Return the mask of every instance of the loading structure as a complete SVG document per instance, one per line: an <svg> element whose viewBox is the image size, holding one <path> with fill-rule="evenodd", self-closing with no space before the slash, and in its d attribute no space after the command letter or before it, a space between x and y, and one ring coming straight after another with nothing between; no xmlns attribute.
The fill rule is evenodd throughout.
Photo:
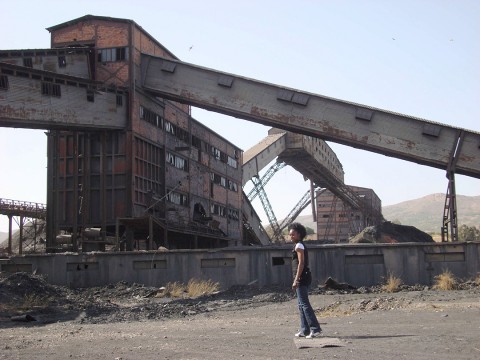
<svg viewBox="0 0 480 360"><path fill-rule="evenodd" d="M449 178L449 208L444 220L445 226L450 226L452 235L456 234L456 215L454 173L480 178L480 133L365 106L184 63L134 22L130 20L88 15L50 28L52 49L0 51L0 126L48 129L47 238L48 244L61 231L70 231L75 249L83 235L83 228L100 227L102 239L116 234L117 245L129 250L136 242L147 248L160 245L174 248L211 247L247 244L243 231L246 219L259 219L248 208L240 185L245 181L241 150L191 117L191 105L267 125L293 133L334 142L446 170ZM329 185L340 198L355 208L361 205L348 189ZM310 178L318 176L302 163L293 164ZM292 161L287 151L281 161Z"/></svg>
<svg viewBox="0 0 480 360"><path fill-rule="evenodd" d="M334 152L325 141L305 135L272 128L265 138L244 153L244 160L243 185L251 179L254 185L247 198L252 201L258 194L261 200L272 230L272 240L276 242L284 241L282 232L311 202L314 218L318 210L317 225L318 240L326 242L342 242L361 231L366 226L377 225L382 221L381 202L372 190L352 186L344 184L344 171L341 163ZM291 166L310 181L311 187L295 206L285 219L279 225L268 200L264 187L277 171L287 165ZM275 163L269 167L260 178L259 172L276 159ZM327 207L324 199L329 199ZM375 201L369 201L373 197Z"/></svg>
<svg viewBox="0 0 480 360"><path fill-rule="evenodd" d="M52 49L0 50L0 126L42 129L47 129L47 249L57 251L58 236L70 235L71 249L102 250L108 244L120 250L153 249L163 246L170 249L228 247L258 240L243 238L242 205L242 150L192 118L189 106L146 93L137 80L141 78L141 53L148 53L175 59L174 55L133 21L88 15L50 28ZM98 234L92 244L89 236L93 233Z"/></svg>

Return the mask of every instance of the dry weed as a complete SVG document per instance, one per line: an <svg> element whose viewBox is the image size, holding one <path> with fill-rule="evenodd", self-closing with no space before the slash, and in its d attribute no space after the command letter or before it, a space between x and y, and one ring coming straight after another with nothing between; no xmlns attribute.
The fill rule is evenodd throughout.
<svg viewBox="0 0 480 360"><path fill-rule="evenodd" d="M403 281L399 278L391 274L390 274L387 279L385 284L381 287L383 291L391 293L399 291L400 287L403 283Z"/></svg>
<svg viewBox="0 0 480 360"><path fill-rule="evenodd" d="M336 317L349 316L353 314L353 311L350 309L346 309L342 307L342 303L337 301L331 304L316 310L315 312L317 316L322 318L329 317Z"/></svg>
<svg viewBox="0 0 480 360"><path fill-rule="evenodd" d="M192 279L188 282L187 287L187 292L189 296L189 297L194 298L199 296L211 294L217 292L219 289L219 283L214 283L214 282L210 280L204 281L202 280Z"/></svg>
<svg viewBox="0 0 480 360"><path fill-rule="evenodd" d="M478 286L480 286L480 273L478 273L476 278L475 280L475 284Z"/></svg>
<svg viewBox="0 0 480 360"><path fill-rule="evenodd" d="M173 282L175 283L167 283L165 287L165 289L162 294L162 296L167 297L171 297L176 298L183 297L186 291L185 285L178 282Z"/></svg>
<svg viewBox="0 0 480 360"><path fill-rule="evenodd" d="M454 276L449 270L445 270L442 274L435 276L435 283L433 287L433 289L438 290L454 290L457 286L457 281Z"/></svg>
<svg viewBox="0 0 480 360"><path fill-rule="evenodd" d="M184 284L177 282L171 283L167 283L163 291L155 296L160 297L167 297L178 298L185 297L194 298L199 296L211 294L219 290L219 283L215 283L210 280L205 281L203 280L191 279L186 286Z"/></svg>

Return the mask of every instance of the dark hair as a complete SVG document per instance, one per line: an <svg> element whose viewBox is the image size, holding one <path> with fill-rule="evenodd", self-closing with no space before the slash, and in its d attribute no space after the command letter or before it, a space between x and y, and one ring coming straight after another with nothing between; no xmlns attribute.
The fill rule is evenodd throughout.
<svg viewBox="0 0 480 360"><path fill-rule="evenodd" d="M297 222L293 222L295 223L291 223L288 227L289 230L293 230L297 231L300 235L302 241L306 236L307 234L306 229L303 225Z"/></svg>

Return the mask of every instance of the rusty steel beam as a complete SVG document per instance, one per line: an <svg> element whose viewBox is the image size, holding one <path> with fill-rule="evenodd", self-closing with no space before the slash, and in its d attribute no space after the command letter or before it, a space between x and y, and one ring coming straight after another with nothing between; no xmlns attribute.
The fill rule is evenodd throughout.
<svg viewBox="0 0 480 360"><path fill-rule="evenodd" d="M480 133L358 104L259 81L182 62L143 54L142 59L142 86L152 94L220 113L334 142L429 166L446 170L452 158L456 157L456 173L480 179ZM452 148L457 142L463 131L463 146L458 154L452 153Z"/></svg>

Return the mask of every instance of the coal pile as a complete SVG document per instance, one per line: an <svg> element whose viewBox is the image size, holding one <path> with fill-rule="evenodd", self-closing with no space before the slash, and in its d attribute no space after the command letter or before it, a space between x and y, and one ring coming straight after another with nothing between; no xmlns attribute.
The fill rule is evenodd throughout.
<svg viewBox="0 0 480 360"><path fill-rule="evenodd" d="M428 234L420 230L413 226L398 225L391 222L384 222L379 225L367 227L361 232L349 240L350 243L404 243L408 242L425 243L430 243L434 242L433 238Z"/></svg>

